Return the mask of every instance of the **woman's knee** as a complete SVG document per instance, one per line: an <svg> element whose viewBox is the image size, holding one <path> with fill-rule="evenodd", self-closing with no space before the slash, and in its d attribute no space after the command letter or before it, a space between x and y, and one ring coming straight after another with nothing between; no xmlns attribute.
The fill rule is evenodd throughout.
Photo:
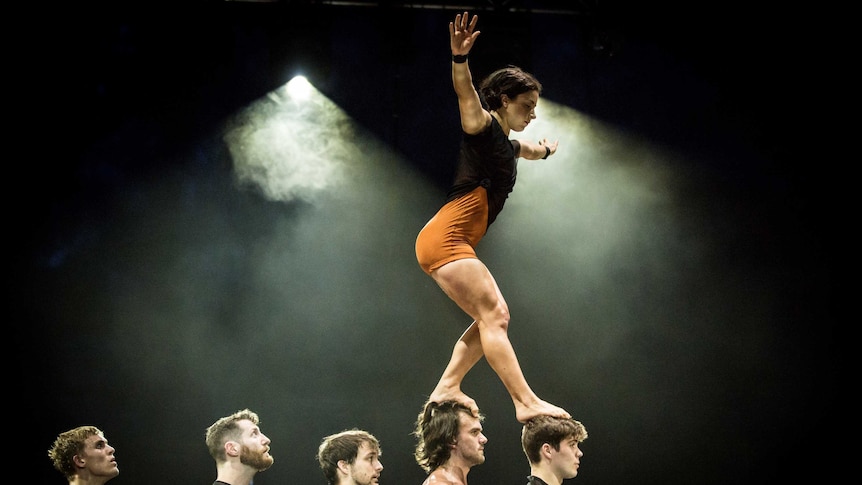
<svg viewBox="0 0 862 485"><path fill-rule="evenodd" d="M496 330L504 332L507 332L509 326L510 316L508 310L505 306L499 305L484 319L487 328L490 330Z"/></svg>

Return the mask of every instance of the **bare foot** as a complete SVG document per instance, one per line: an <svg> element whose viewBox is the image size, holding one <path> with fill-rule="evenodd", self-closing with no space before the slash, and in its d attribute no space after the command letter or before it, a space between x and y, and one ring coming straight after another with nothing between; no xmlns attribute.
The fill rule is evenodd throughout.
<svg viewBox="0 0 862 485"><path fill-rule="evenodd" d="M439 403L450 401L454 401L459 403L470 409L475 418L479 416L479 412L478 407L475 401L464 393L459 389L446 388L442 389L439 388L434 390L434 391L429 398L428 402Z"/></svg>
<svg viewBox="0 0 862 485"><path fill-rule="evenodd" d="M519 422L524 423L537 416L546 415L566 419L571 419L572 416L565 410L542 400L540 400L530 405L516 405L516 417Z"/></svg>

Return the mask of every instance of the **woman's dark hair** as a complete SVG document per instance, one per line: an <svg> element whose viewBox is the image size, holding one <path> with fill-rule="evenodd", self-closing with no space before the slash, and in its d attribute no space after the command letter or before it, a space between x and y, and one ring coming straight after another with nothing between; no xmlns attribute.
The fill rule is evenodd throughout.
<svg viewBox="0 0 862 485"><path fill-rule="evenodd" d="M531 74L516 66L511 65L504 68L494 71L482 80L479 86L479 91L483 104L490 110L494 110L499 109L502 105L502 96L505 95L512 99L523 93L531 91L537 91L540 95L542 92L542 84Z"/></svg>

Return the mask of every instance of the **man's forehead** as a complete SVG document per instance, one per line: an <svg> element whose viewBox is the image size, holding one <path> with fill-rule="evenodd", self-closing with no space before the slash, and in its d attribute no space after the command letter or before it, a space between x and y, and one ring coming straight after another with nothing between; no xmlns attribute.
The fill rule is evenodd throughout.
<svg viewBox="0 0 862 485"><path fill-rule="evenodd" d="M246 419L243 419L236 422L239 428L245 431L252 431L259 430L259 426L250 420Z"/></svg>
<svg viewBox="0 0 862 485"><path fill-rule="evenodd" d="M86 444L91 445L95 445L101 442L105 442L107 441L102 434L93 434L89 436L88 436L86 440L85 441Z"/></svg>
<svg viewBox="0 0 862 485"><path fill-rule="evenodd" d="M380 455L381 453L378 447L375 446L371 443L367 441L363 441L360 445L359 450L359 454L376 454Z"/></svg>
<svg viewBox="0 0 862 485"><path fill-rule="evenodd" d="M481 421L477 418L466 413L461 412L463 413L459 413L459 427L463 430L482 429Z"/></svg>

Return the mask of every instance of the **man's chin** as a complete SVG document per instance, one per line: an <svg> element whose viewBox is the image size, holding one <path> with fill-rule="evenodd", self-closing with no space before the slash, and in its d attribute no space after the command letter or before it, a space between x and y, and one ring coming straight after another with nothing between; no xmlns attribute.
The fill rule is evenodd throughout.
<svg viewBox="0 0 862 485"><path fill-rule="evenodd" d="M264 471L268 469L272 466L274 462L274 458L268 454L264 454L258 462L256 467L255 467L258 472Z"/></svg>

